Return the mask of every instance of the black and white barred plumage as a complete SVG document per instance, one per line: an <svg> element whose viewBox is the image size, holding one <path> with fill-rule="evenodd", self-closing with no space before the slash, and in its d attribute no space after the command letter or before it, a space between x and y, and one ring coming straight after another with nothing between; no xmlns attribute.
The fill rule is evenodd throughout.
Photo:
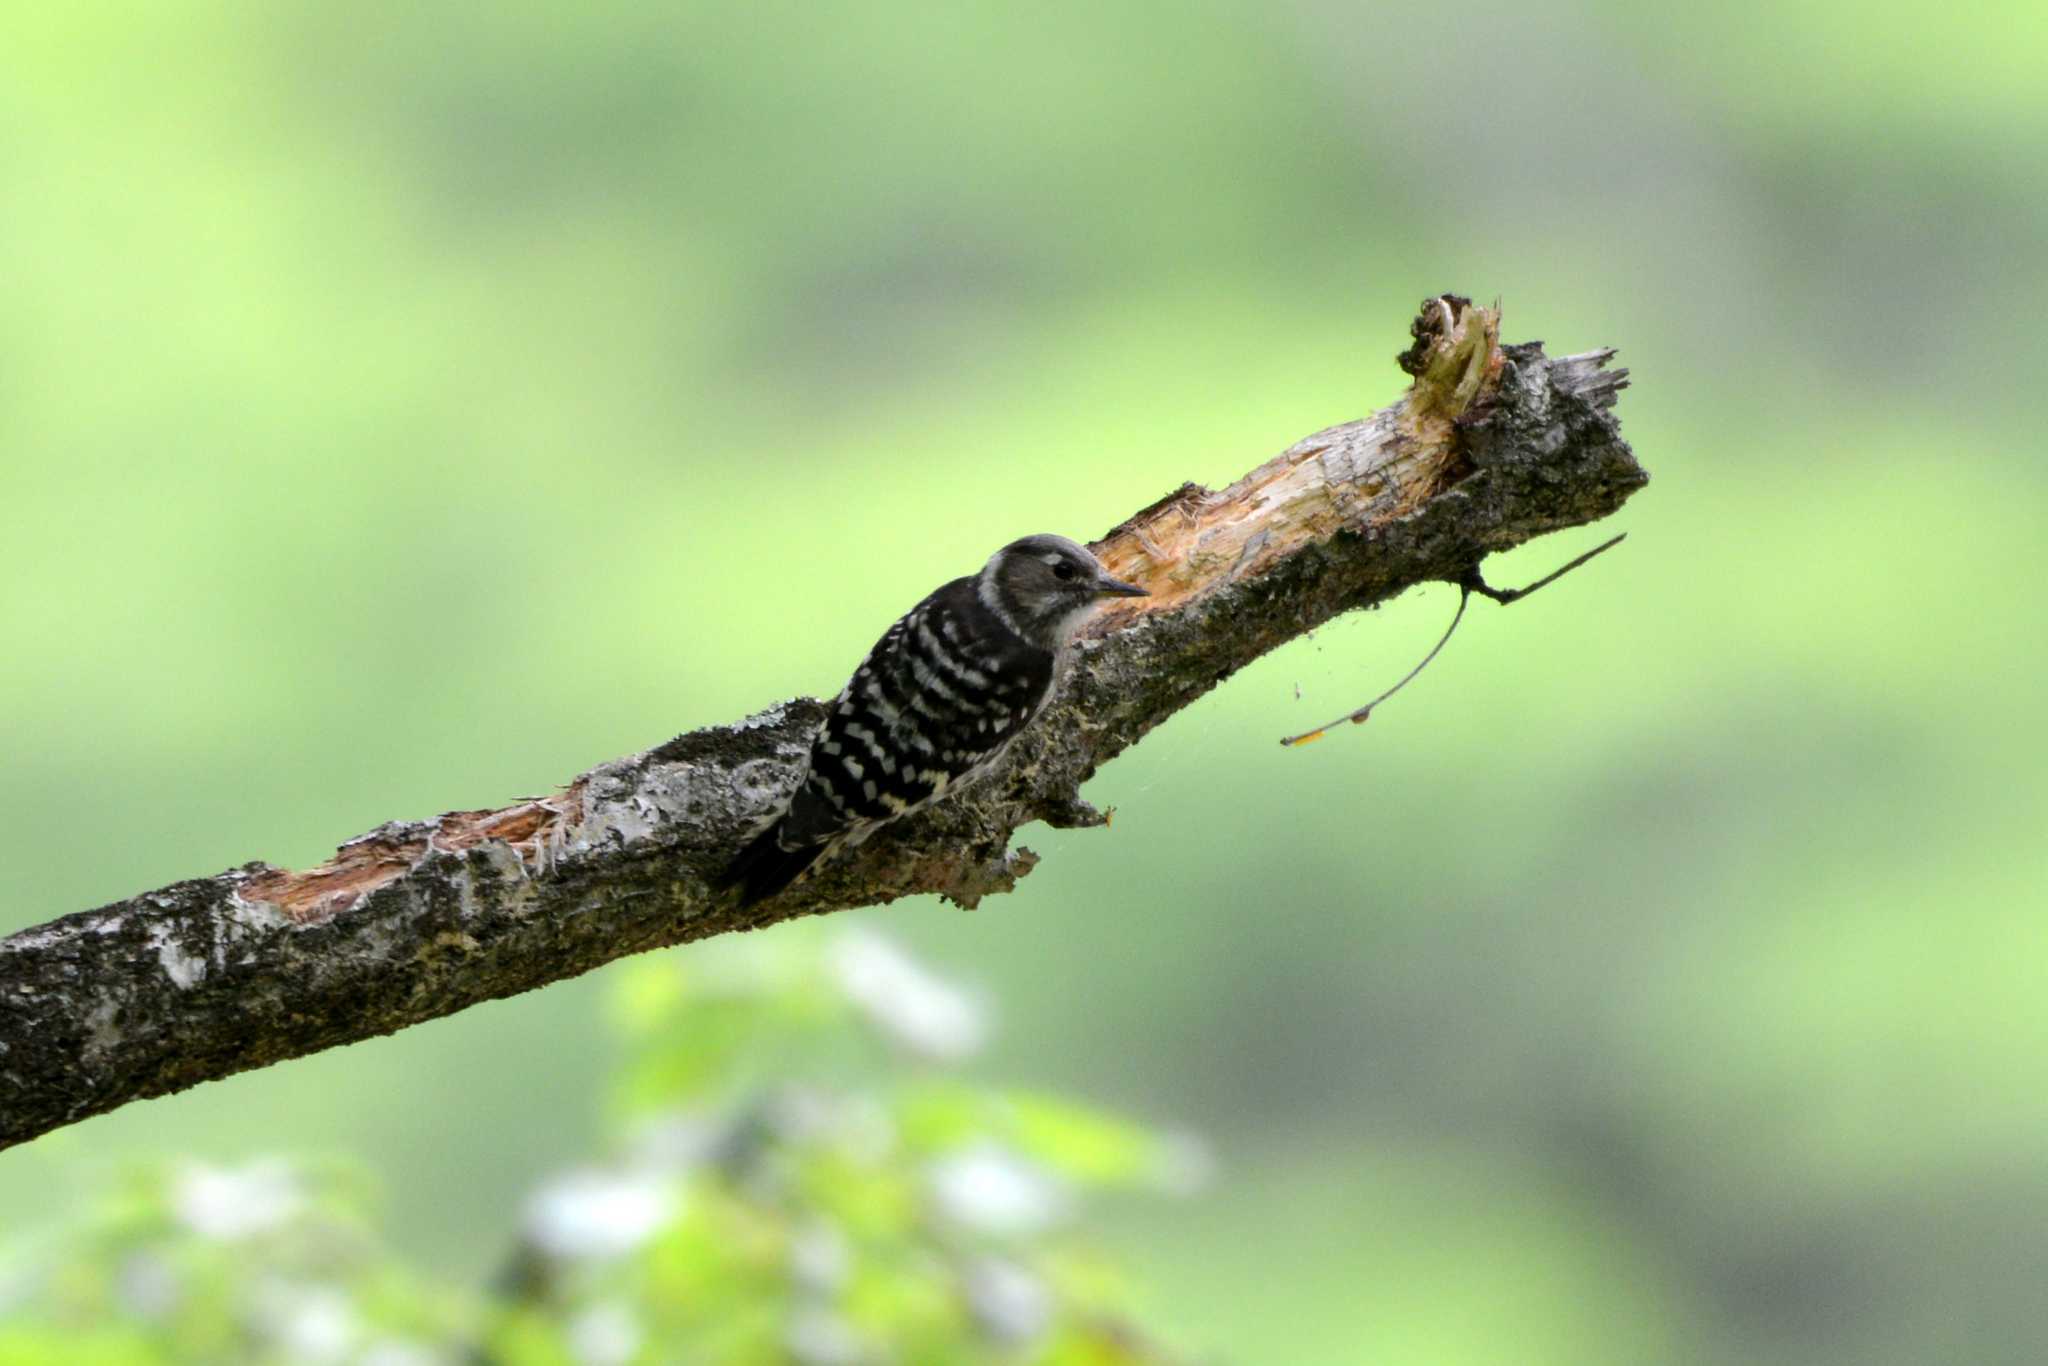
<svg viewBox="0 0 2048 1366"><path fill-rule="evenodd" d="M841 692L814 740L807 772L784 811L735 858L720 881L740 888L743 905L759 901L787 887L826 851L841 844L860 842L881 825L918 809L984 771L1043 708L1053 689L1060 653L1090 610L1108 596L1143 596L1145 590L1110 577L1089 551L1062 536L1040 535L1018 540L997 552L977 575L955 579L927 597L882 635Z"/></svg>

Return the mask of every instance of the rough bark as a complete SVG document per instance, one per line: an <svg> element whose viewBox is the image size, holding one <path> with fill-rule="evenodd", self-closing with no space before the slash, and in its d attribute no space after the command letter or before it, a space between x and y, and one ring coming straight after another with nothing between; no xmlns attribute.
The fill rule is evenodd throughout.
<svg viewBox="0 0 2048 1366"><path fill-rule="evenodd" d="M1087 632L1057 701L994 775L837 860L767 904L742 912L708 890L709 881L796 777L823 704L801 698L591 769L554 796L382 827L342 846L330 862L299 872L255 863L33 927L0 942L0 1148L144 1097L402 1028L590 970L623 955L809 914L934 892L965 905L1013 887L1037 856L1009 843L1020 824L1097 824L1077 790L1098 767L1251 660L1337 616L1430 580L1456 580L1489 553L1610 514L1647 481L1609 411L1626 378L1606 350L1552 359L1536 343L1500 349L1497 313L1449 296L1426 303L1402 362L1417 382L1398 404L1302 440L1221 492L1188 485L1116 527L1096 545L1112 573L1148 586L1154 596L1108 612Z"/></svg>

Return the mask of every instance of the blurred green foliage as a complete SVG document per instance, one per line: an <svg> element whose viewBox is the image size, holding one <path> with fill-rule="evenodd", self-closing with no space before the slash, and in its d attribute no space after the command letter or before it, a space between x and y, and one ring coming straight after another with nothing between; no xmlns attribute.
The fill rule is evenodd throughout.
<svg viewBox="0 0 2048 1366"><path fill-rule="evenodd" d="M1628 545L1526 605L1475 614L1433 671L1366 726L1297 753L1272 742L1372 695L1428 646L1452 595L1429 589L1259 662L1104 771L1087 795L1120 811L1114 831L1028 833L1047 860L1017 893L970 917L904 907L868 913L1002 998L1011 1023L977 1068L1179 1119L1215 1140L1225 1176L1203 1200L1103 1210L1104 1237L1149 1277L1174 1338L1254 1362L2033 1362L2043 1345L2048 1036L2042 614L2033 583L2048 492L2033 322L2048 300L2040 6L1799 5L1371 8L1323 3L375 7L220 0L154 6L10 5L0 86L0 928L257 858L302 865L377 822L540 792L592 763L796 692L827 692L902 607L1017 533L1093 534L1185 479L1226 480L1298 437L1392 399L1405 318L1433 290L1504 296L1507 339L1619 348L1636 377L1620 415L1656 481L1615 523ZM390 1185L389 1236L433 1276L474 1281L516 1233L508 1196L602 1144L603 982L591 980L115 1114L0 1156L8 1225L56 1221L134 1155L174 1150L222 1164L281 1149L354 1151ZM1607 527L1522 550L1488 572L1516 583L1590 545Z"/></svg>
<svg viewBox="0 0 2048 1366"><path fill-rule="evenodd" d="M362 1218L372 1201L361 1173L260 1159L237 1168L161 1164L129 1174L81 1220L0 1254L0 1365L291 1363L296 1366L423 1366L481 1359L513 1366L621 1366L682 1361L842 1366L885 1361L1090 1366L1166 1361L1129 1320L1131 1292L1115 1265L1074 1233L1075 1198L1088 1190L1169 1188L1200 1172L1196 1151L1075 1103L961 1083L933 1065L961 1060L980 1045L983 1007L884 939L854 932L820 952L816 936L747 943L637 966L621 983L627 1050L615 1153L548 1178L531 1194L488 1294L450 1287L403 1265Z"/></svg>

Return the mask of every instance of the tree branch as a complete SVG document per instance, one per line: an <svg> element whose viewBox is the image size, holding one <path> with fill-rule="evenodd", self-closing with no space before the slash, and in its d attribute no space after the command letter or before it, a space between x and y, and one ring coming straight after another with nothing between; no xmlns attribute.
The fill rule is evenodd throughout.
<svg viewBox="0 0 2048 1366"><path fill-rule="evenodd" d="M814 913L935 892L966 906L1012 887L1037 858L1009 841L1020 824L1099 824L1077 791L1098 767L1251 660L1337 616L1428 581L1458 582L1489 553L1610 514L1646 481L1609 410L1627 379L1606 350L1552 360L1536 344L1500 349L1497 313L1449 296L1426 303L1402 362L1417 384L1389 409L1308 437L1219 492L1189 484L1115 528L1095 547L1113 575L1145 584L1154 596L1112 609L1088 631L1059 697L994 775L820 869L781 897L741 912L707 886L751 829L794 784L824 704L801 698L592 769L549 798L379 827L304 872L256 863L52 921L0 941L0 1149L128 1102L404 1027L584 972L627 954Z"/></svg>

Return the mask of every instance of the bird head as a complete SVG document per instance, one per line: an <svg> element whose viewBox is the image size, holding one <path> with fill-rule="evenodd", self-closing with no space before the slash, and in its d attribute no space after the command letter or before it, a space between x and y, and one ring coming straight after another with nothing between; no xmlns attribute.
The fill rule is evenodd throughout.
<svg viewBox="0 0 2048 1366"><path fill-rule="evenodd" d="M981 572L977 586L982 601L1002 616L1028 641L1050 650L1062 647L1088 612L1107 598L1146 596L1146 589L1111 577L1088 549L1064 537L1044 533L1017 540L997 551Z"/></svg>

